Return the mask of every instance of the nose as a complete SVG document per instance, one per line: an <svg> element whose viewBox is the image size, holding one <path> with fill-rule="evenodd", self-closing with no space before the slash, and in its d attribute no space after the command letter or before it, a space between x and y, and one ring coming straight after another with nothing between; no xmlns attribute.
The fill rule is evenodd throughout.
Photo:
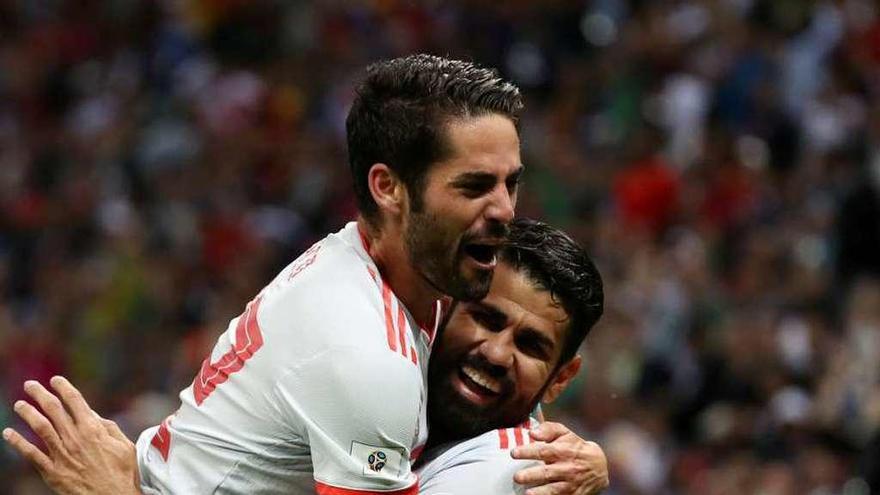
<svg viewBox="0 0 880 495"><path fill-rule="evenodd" d="M516 193L509 190L503 183L493 193L491 202L487 208L486 213L487 220L498 222L507 225L514 217L514 213L516 198Z"/></svg>
<svg viewBox="0 0 880 495"><path fill-rule="evenodd" d="M501 331L492 333L481 343L479 350L486 360L492 365L503 368L507 371L513 364L514 355L512 338L509 334L510 332Z"/></svg>

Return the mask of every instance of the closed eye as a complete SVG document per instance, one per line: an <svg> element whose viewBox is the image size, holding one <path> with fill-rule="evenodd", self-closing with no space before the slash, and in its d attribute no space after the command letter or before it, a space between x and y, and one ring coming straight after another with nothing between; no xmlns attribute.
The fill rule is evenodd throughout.
<svg viewBox="0 0 880 495"><path fill-rule="evenodd" d="M461 191L466 196L472 198L476 198L489 193L494 189L499 182L499 177L493 174L484 172L466 172L454 178L451 183L453 187ZM515 194L521 182L524 167L520 166L505 178L504 183L510 195Z"/></svg>
<svg viewBox="0 0 880 495"><path fill-rule="evenodd" d="M521 351L530 356L543 360L550 360L552 356L553 344L547 337L536 331L528 328L521 329L515 338L515 344Z"/></svg>
<svg viewBox="0 0 880 495"><path fill-rule="evenodd" d="M475 303L470 306L469 311L472 319L478 324L490 331L495 332L503 330L507 323L507 316L496 308L483 304Z"/></svg>
<svg viewBox="0 0 880 495"><path fill-rule="evenodd" d="M495 187L496 181L495 176L488 174L466 174L453 182L453 186L460 190L466 196L470 198L477 198L490 192Z"/></svg>
<svg viewBox="0 0 880 495"><path fill-rule="evenodd" d="M522 172L522 168L520 170L508 177L506 181L506 186L510 194L516 193L518 189L523 183Z"/></svg>

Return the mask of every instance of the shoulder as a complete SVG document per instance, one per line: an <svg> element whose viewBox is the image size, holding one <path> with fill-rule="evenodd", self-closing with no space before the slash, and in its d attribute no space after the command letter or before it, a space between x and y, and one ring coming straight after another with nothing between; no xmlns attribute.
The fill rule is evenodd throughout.
<svg viewBox="0 0 880 495"><path fill-rule="evenodd" d="M305 363L332 375L344 367L347 375L356 364L362 366L367 374L365 359L375 361L397 355L413 364L417 361L411 341L403 351L403 335L406 330L401 317L404 309L367 255L353 223L339 233L330 235L314 245L278 274L257 298L256 324L266 342L265 362L272 364L273 370L301 368ZM396 366L392 358L385 366ZM340 355L350 355L345 361Z"/></svg>
<svg viewBox="0 0 880 495"><path fill-rule="evenodd" d="M360 249L349 242L341 233L329 235L313 245L282 270L262 292L266 298L279 297L300 297L307 298L316 296L336 298L364 295L373 296L377 293L376 270L372 261L363 257Z"/></svg>
<svg viewBox="0 0 880 495"><path fill-rule="evenodd" d="M448 467L460 464L483 461L494 458L512 459L509 452L514 448L532 442L528 433L529 424L523 424L515 427L494 429L464 440L440 445L423 454L426 460L425 467L429 464L437 462L439 466Z"/></svg>
<svg viewBox="0 0 880 495"><path fill-rule="evenodd" d="M260 294L261 303L259 317L261 323L282 333L294 332L298 339L309 338L328 339L332 342L339 336L343 342L366 326L377 326L384 328L384 319L382 287L375 270L359 254L356 250L337 235L331 235L314 245L283 270L276 277Z"/></svg>
<svg viewBox="0 0 880 495"><path fill-rule="evenodd" d="M288 369L278 377L279 386L291 388L294 394L305 389L318 388L318 393L325 397L334 397L339 400L339 404L359 403L366 407L371 407L382 410L392 403L396 404L401 401L418 405L419 390L424 386L420 370L407 359L397 354L393 354L376 347L353 345L334 345Z"/></svg>
<svg viewBox="0 0 880 495"><path fill-rule="evenodd" d="M312 433L334 439L333 444L343 446L346 450L354 440L376 445L383 437L394 445L408 451L412 444L420 413L420 399L424 385L420 371L401 356L353 346L335 346L294 368L289 369L278 377L272 393L277 408L286 403L291 407L291 414L302 419Z"/></svg>
<svg viewBox="0 0 880 495"><path fill-rule="evenodd" d="M461 494L470 493L515 493L518 488L513 482L513 474L521 469L534 465L536 461L512 459L510 452L515 447L529 443L528 428L524 425L515 427L496 429L457 443L440 446L435 451L424 454L429 460L419 469L421 493L428 494L453 493Z"/></svg>

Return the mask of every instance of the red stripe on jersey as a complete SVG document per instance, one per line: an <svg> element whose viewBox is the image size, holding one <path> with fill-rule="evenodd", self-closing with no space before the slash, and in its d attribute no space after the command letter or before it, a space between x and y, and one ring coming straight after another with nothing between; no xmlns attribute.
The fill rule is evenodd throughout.
<svg viewBox="0 0 880 495"><path fill-rule="evenodd" d="M384 305L384 309L386 324L386 334L389 346L392 351L397 351L396 341L393 323L393 318L391 308L391 290L387 283L383 282L382 293Z"/></svg>
<svg viewBox="0 0 880 495"><path fill-rule="evenodd" d="M498 430L499 434L499 440L500 440L499 444L501 449L508 449L509 447L509 443L507 431L507 430L503 428Z"/></svg>
<svg viewBox="0 0 880 495"><path fill-rule="evenodd" d="M370 248L370 244L369 240L362 229L361 230L360 225L358 225L357 230L364 249L367 253L369 255Z"/></svg>
<svg viewBox="0 0 880 495"><path fill-rule="evenodd" d="M521 427L527 430L530 430L531 425L531 421L528 417L522 424Z"/></svg>
<svg viewBox="0 0 880 495"><path fill-rule="evenodd" d="M262 333L257 320L258 311L262 297L258 296L255 300L248 304L244 314L239 319L235 334L236 342L233 348L214 363L210 363L210 356L205 359L200 370L193 383L193 392L196 403L200 405L215 389L218 385L223 383L233 374L240 370L256 351L262 347L263 343Z"/></svg>
<svg viewBox="0 0 880 495"><path fill-rule="evenodd" d="M379 491L363 490L347 488L337 487L324 484L318 481L315 481L316 494L321 495L418 495L418 482L414 483L411 487L394 491Z"/></svg>
<svg viewBox="0 0 880 495"><path fill-rule="evenodd" d="M513 429L514 433L515 442L517 446L523 446L524 441L523 440L523 429L518 427Z"/></svg>
<svg viewBox="0 0 880 495"><path fill-rule="evenodd" d="M168 429L168 422L172 416L167 416L161 423L156 433L151 441L151 445L158 450L164 462L167 461L171 443L171 438Z"/></svg>
<svg viewBox="0 0 880 495"><path fill-rule="evenodd" d="M411 463L413 463L417 460L424 450L426 444L422 444L413 449L410 455L410 459Z"/></svg>
<svg viewBox="0 0 880 495"><path fill-rule="evenodd" d="M413 363L413 364L418 365L418 360L416 352L416 348L412 347L410 349L410 356Z"/></svg>
<svg viewBox="0 0 880 495"><path fill-rule="evenodd" d="M449 311L451 307L453 302L453 298L449 296L445 296L439 299L440 307L440 318L444 317Z"/></svg>
<svg viewBox="0 0 880 495"><path fill-rule="evenodd" d="M398 331L398 335L401 348L401 354L405 357L407 357L407 348L405 336L407 323L406 320L402 305L398 300L398 317L397 321Z"/></svg>

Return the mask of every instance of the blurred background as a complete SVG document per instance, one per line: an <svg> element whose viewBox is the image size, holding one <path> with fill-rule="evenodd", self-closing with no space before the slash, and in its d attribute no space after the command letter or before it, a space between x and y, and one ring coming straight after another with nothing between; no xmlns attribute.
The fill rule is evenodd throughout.
<svg viewBox="0 0 880 495"><path fill-rule="evenodd" d="M522 129L526 182L517 212L565 228L590 249L606 281L607 311L585 345L586 370L549 415L603 445L611 460L612 494L859 494L880 493L880 56L880 8L870 0L663 0L431 1L57 0L3 0L0 11L0 424L21 427L11 410L25 379L65 374L81 387L95 409L120 422L131 437L172 410L217 336L261 287L305 248L355 215L345 152L344 121L354 85L370 61L420 51L465 58L496 67L523 88L528 105ZM0 450L0 493L44 493L34 471L3 446Z"/></svg>

